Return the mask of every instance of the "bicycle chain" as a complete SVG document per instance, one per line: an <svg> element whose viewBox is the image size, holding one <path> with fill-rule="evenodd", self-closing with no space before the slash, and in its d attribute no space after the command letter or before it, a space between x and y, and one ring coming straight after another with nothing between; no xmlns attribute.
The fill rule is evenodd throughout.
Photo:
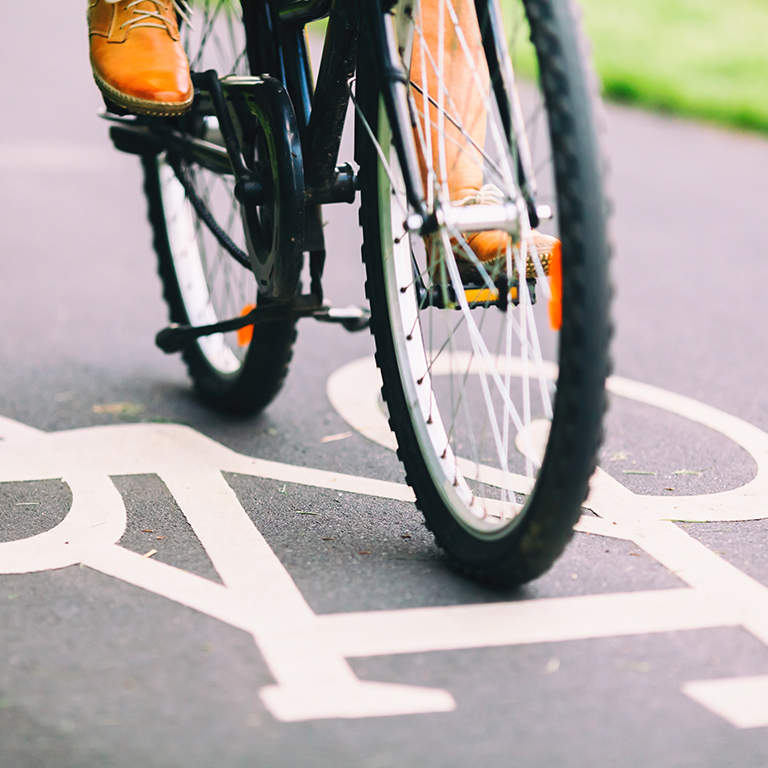
<svg viewBox="0 0 768 768"><path fill-rule="evenodd" d="M251 271L251 264L249 255L237 246L234 242L216 221L206 205L197 194L193 184L179 158L169 156L168 161L179 181L182 185L189 200L197 215L203 222L220 245L226 251L242 266Z"/></svg>

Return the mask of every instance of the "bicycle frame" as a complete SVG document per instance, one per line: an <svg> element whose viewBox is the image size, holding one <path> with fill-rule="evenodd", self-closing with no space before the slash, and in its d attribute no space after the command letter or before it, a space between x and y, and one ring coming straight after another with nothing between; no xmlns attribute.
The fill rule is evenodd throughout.
<svg viewBox="0 0 768 768"><path fill-rule="evenodd" d="M232 12L231 0L200 0L203 22L197 29L182 26L181 41L191 63L194 100L187 113L173 117L115 117L111 135L118 148L141 155L153 242L171 323L155 337L164 352L180 351L203 401L230 413L255 414L275 398L289 367L299 318L309 317L373 332L388 415L414 495L436 540L464 572L495 585L521 584L543 573L565 547L588 491L600 444L610 335L607 215L599 137L593 125L599 107L574 7L570 0L518 0L502 20L500 0L241 0L242 13ZM322 279L326 253L321 216L322 204L353 201L359 188L366 297L371 308L333 309L323 303ZM526 89L524 121L511 57L530 53L538 66L539 82ZM316 87L310 66L306 22L329 16ZM341 138L350 99L356 107L355 159L360 170L338 163ZM527 125L533 137L545 205L535 206L535 177L526 139ZM538 215L552 220L553 233L533 231ZM310 291L301 283L309 254ZM538 288L550 306L534 307Z"/></svg>
<svg viewBox="0 0 768 768"><path fill-rule="evenodd" d="M259 42L256 60L251 59L252 71L266 71L282 80L291 97L296 111L305 159L305 178L308 202L339 202L337 164L341 136L357 60L357 40L361 22L369 24L375 49L381 90L409 203L422 220L418 230L426 235L435 228L426 207L413 132L411 128L407 73L404 69L391 10L410 16L416 11L413 0L241 0L247 28ZM516 161L521 188L532 227L539 224L533 185L528 182L534 175L520 112L513 72L505 55L504 28L498 2L474 0L484 46L491 71L491 81L499 104L504 105L501 120L508 137L519 145ZM303 25L327 16L328 24L316 89L314 93Z"/></svg>
<svg viewBox="0 0 768 768"><path fill-rule="evenodd" d="M322 278L326 254L320 205L354 201L357 187L354 169L348 162L337 166L342 134L357 66L358 42L362 25L366 25L374 50L380 92L392 132L392 139L410 209L408 229L423 236L438 229L437 216L449 217L457 231L502 228L518 214L507 207L485 206L481 213L489 220L477 221L478 210L450 208L428 211L411 120L413 106L409 100L409 77L403 65L411 41L398 41L394 10L401 20L414 13L414 0L241 0L250 69L257 77L218 79L216 72L192 73L196 88L212 103L224 140L224 147L201 141L175 124L162 121L133 121L112 129L112 140L120 150L153 155L167 148L219 173L234 173L236 197L253 206L262 205L264 189L256 173L244 165L242 146L225 101L250 89L272 88L280 82L291 99L283 105L286 130L292 143L285 164L293 165L296 193L285 206L295 212L293 237L288 251L274 256L278 276L264 296L286 304L286 312L298 315L324 312ZM516 128L514 73L504 55L503 26L498 19L498 0L475 0L493 88L507 96L502 101L513 105L512 110L500 117L510 138L522 135ZM328 16L328 23L317 82L313 83L305 24ZM525 141L516 158L520 183L532 227L539 223L533 193L525 179L533 178ZM297 302L294 292L304 252L309 252L310 294ZM242 264L249 257L231 243L225 242L212 227L213 235ZM257 310L246 318L227 321L234 328L255 321ZM215 332L217 325L196 331L195 336ZM250 258L261 286L258 264ZM271 261L264 269L273 269Z"/></svg>
<svg viewBox="0 0 768 768"><path fill-rule="evenodd" d="M407 76L400 63L391 15L381 7L379 0L362 3L338 0L284 0L280 3L261 0L243 0L242 7L247 30L253 33L258 44L250 62L253 72L265 71L281 80L290 94L296 113L304 151L308 201L331 202L339 197L332 192L340 177L336 166L344 121L350 97L350 85L356 69L358 36L361 23L368 23L373 32L385 105L396 136L395 140L409 201L415 210L427 217L414 139L409 123ZM328 16L328 25L316 88L313 90L304 24ZM365 20L360 17L360 10L367 14Z"/></svg>

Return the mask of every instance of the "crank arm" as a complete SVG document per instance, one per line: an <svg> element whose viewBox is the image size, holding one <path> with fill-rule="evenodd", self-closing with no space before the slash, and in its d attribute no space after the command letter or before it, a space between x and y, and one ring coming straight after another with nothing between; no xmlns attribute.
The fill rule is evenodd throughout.
<svg viewBox="0 0 768 768"><path fill-rule="evenodd" d="M334 308L317 303L313 295L300 296L294 304L277 304L254 309L245 315L205 326L195 326L172 324L158 332L155 338L156 345L166 353L179 352L199 338L219 333L235 331L245 327L305 317L312 317L322 322L341 324L347 330L352 332L362 330L368 327L370 320L370 311L360 307Z"/></svg>
<svg viewBox="0 0 768 768"><path fill-rule="evenodd" d="M197 339L202 337L220 333L235 331L250 325L279 321L290 316L283 307L275 306L261 309L257 308L243 316L204 326L196 326L182 325L174 323L158 332L155 338L156 346L166 353L172 353L181 351Z"/></svg>
<svg viewBox="0 0 768 768"><path fill-rule="evenodd" d="M119 116L103 110L100 117L114 123L109 130L110 139L117 150L128 154L154 156L166 150L170 150L212 172L221 175L234 175L230 158L225 148L220 145L179 131L164 124L142 122L134 116ZM336 168L328 186L320 188L307 187L305 191L305 201L308 206L342 202L353 203L357 192L357 174L348 162ZM261 203L262 199L248 200L257 205ZM258 192L251 193L258 198Z"/></svg>
<svg viewBox="0 0 768 768"><path fill-rule="evenodd" d="M131 117L121 117L104 112L103 117L115 123L110 128L109 134L115 148L125 153L139 155L156 155L167 150L175 152L214 173L222 175L233 175L232 165L225 149L214 143L183 133L165 125L155 125L141 122Z"/></svg>
<svg viewBox="0 0 768 768"><path fill-rule="evenodd" d="M123 117L106 112L101 115L115 124L110 130L110 137L117 149L131 154L152 155L168 150L188 159L217 174L235 175L235 194L240 202L258 206L265 202L265 191L259 174L246 165L241 145L228 102L233 97L243 97L247 99L253 89L258 88L265 82L261 77L228 77L221 80L214 69L203 72L192 72L192 80L197 92L196 98L208 99L215 115L223 146L194 136L180 130L164 121L127 116Z"/></svg>

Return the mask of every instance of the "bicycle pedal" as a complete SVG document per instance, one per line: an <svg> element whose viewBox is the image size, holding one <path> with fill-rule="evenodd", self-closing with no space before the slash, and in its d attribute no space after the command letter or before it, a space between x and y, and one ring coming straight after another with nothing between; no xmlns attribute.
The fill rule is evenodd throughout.
<svg viewBox="0 0 768 768"><path fill-rule="evenodd" d="M345 308L338 308L326 307L312 316L316 319L321 322L341 324L347 330L351 332L357 332L369 327L370 323L370 311L366 308L355 306L350 306Z"/></svg>
<svg viewBox="0 0 768 768"><path fill-rule="evenodd" d="M159 154L162 150L162 145L151 133L147 127L137 124L117 124L110 126L109 135L115 149L124 153L142 156L151 156Z"/></svg>
<svg viewBox="0 0 768 768"><path fill-rule="evenodd" d="M487 285L471 283L462 285L464 295L469 309L481 309L495 306L503 310L509 305L519 305L519 291L516 283L509 286L506 301L498 286L490 289ZM451 309L460 310L462 305L455 291L451 285L442 286L434 283L429 289L428 296L422 293L417 297L421 306L430 306L440 309ZM531 303L536 304L536 281L529 278L526 282Z"/></svg>
<svg viewBox="0 0 768 768"><path fill-rule="evenodd" d="M491 290L486 287L480 288L464 287L464 294L470 307L477 305L482 306L488 304L495 304L499 301L500 293L497 288ZM517 284L509 287L509 292L508 301L516 303L518 299L518 289Z"/></svg>

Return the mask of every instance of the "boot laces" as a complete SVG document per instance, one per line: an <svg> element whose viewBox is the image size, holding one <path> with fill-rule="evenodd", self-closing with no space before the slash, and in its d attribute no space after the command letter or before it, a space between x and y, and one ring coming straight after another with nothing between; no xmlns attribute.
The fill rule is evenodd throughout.
<svg viewBox="0 0 768 768"><path fill-rule="evenodd" d="M170 19L162 13L168 9L168 3L161 0L134 0L126 5L126 10L132 10L134 17L123 23L120 27L131 29L142 27L147 27L164 29L170 32ZM170 4L186 23L191 27L191 20L192 8L187 0L170 0ZM136 7L141 3L152 3L155 7L154 11ZM106 2L117 2L120 0L106 0Z"/></svg>
<svg viewBox="0 0 768 768"><path fill-rule="evenodd" d="M503 205L505 197L503 193L497 186L490 184L486 184L475 193L467 196L459 200L453 201L453 205L459 206L476 205Z"/></svg>

